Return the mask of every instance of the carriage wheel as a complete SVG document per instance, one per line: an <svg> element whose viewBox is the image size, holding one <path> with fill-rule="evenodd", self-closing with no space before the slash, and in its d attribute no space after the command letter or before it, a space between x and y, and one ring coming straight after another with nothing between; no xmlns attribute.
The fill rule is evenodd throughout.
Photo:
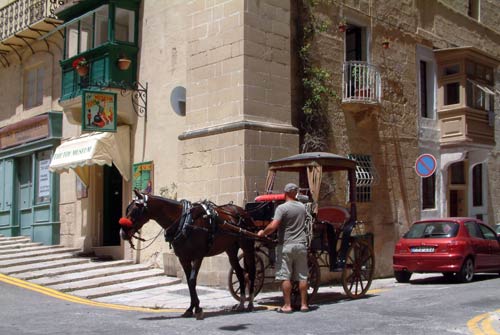
<svg viewBox="0 0 500 335"><path fill-rule="evenodd" d="M368 290L371 284L373 276L375 263L374 259L373 250L366 240L354 239L349 248L346 257L346 262L345 267L342 273L342 283L346 294L351 298L356 299L364 296Z"/></svg>
<svg viewBox="0 0 500 335"><path fill-rule="evenodd" d="M320 281L320 269L315 253L308 253L308 304L312 304L311 303L316 295L319 287ZM297 281L292 281L292 289L291 300L292 306L300 306L301 301L300 296L299 286Z"/></svg>
<svg viewBox="0 0 500 335"><path fill-rule="evenodd" d="M264 283L265 271L264 263L261 256L256 252L255 257L256 275L254 285L254 299L262 289ZM234 299L236 299L239 303L241 294L239 282L233 267L230 267L228 274L228 284L229 290ZM244 256L242 253L238 258L241 267L244 268ZM247 287L249 283L248 275L245 273L245 287Z"/></svg>

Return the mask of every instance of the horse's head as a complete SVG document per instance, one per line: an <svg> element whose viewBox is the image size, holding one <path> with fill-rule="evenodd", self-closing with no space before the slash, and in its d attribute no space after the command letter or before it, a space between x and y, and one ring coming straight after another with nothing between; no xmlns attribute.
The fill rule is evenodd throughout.
<svg viewBox="0 0 500 335"><path fill-rule="evenodd" d="M141 229L144 224L150 220L150 217L148 213L147 206L148 196L141 193L136 190L134 190L136 197L128 206L126 210L125 217L123 217L118 221L121 227L120 234L121 238L124 240L130 241L134 234Z"/></svg>

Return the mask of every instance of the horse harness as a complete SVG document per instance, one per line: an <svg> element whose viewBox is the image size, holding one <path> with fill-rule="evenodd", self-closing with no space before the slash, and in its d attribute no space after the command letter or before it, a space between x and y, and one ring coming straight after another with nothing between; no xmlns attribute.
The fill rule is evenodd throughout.
<svg viewBox="0 0 500 335"><path fill-rule="evenodd" d="M238 223L236 224L225 220L221 223L218 211L221 211L235 218L235 214L221 209L221 206L218 206L207 200L195 203L183 199L181 201L182 207L182 211L181 215L177 221L165 230L165 241L169 242L171 248L174 242L187 239L190 235L191 231L198 230L205 231L208 235L208 250L210 250L216 235L220 230L221 232L219 225L228 226L226 225L237 226L241 226L242 221L244 221L240 215L236 215L238 219ZM195 221L201 217L207 222L207 227L201 227L194 225ZM202 214L195 217L193 216L194 208L200 207L203 209ZM226 233L231 234L231 231L223 231ZM244 231L241 227L239 231Z"/></svg>

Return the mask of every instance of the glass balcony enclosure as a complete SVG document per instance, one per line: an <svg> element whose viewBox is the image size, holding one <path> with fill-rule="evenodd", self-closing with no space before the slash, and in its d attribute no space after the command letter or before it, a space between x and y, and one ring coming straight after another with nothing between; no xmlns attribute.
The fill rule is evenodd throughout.
<svg viewBox="0 0 500 335"><path fill-rule="evenodd" d="M498 60L477 49L470 47L443 49L434 51L438 65L438 116L441 132L441 145L452 145L460 142L485 145L494 145L495 141L494 134L494 104L495 92L494 69L500 64Z"/></svg>
<svg viewBox="0 0 500 335"><path fill-rule="evenodd" d="M64 58L61 62L62 74L62 93L61 100L70 99L81 94L81 88L98 87L102 86L121 88L120 83L133 83L136 79L137 57L138 48L137 43L138 9L139 1L134 0L116 1L102 1L86 0L65 9L59 16L63 16L65 20L65 43ZM129 67L120 67L119 60L129 59ZM77 71L79 67L86 67L85 71Z"/></svg>

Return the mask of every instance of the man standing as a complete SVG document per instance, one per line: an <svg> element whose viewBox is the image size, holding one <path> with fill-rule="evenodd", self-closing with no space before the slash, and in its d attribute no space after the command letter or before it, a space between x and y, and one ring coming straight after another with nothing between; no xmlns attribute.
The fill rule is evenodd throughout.
<svg viewBox="0 0 500 335"><path fill-rule="evenodd" d="M292 280L299 281L299 287L301 299L301 311L305 312L309 311L307 300L307 278L308 274L307 253L307 241L305 229L306 210L304 204L296 200L299 187L291 182L284 187L285 197L285 203L277 206L272 222L262 230L258 232L258 236L266 236L278 229L277 263L276 261L276 280L281 280L284 300L284 305L277 311L285 313L292 313L291 301Z"/></svg>

